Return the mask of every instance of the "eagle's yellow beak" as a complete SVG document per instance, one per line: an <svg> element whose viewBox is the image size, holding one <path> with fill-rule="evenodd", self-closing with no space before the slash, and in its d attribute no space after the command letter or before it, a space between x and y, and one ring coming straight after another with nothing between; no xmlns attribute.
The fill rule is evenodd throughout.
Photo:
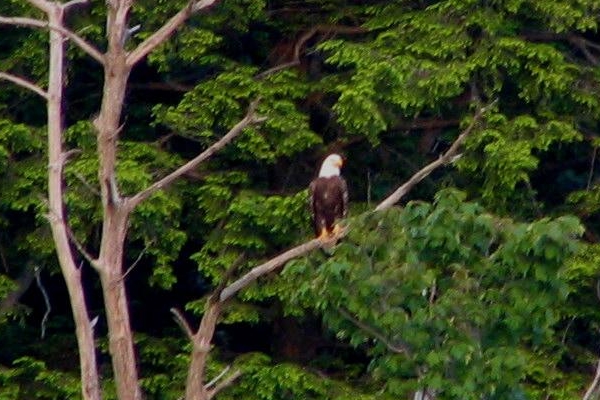
<svg viewBox="0 0 600 400"><path fill-rule="evenodd" d="M335 167L341 168L343 165L343 159L339 158L341 159L336 160L335 165L337 166Z"/></svg>

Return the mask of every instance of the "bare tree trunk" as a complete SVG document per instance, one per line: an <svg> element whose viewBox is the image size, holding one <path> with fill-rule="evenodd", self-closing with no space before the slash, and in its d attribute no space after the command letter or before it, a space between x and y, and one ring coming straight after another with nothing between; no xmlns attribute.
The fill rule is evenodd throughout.
<svg viewBox="0 0 600 400"><path fill-rule="evenodd" d="M185 400L206 400L210 399L208 391L204 388L204 376L207 359L212 339L216 325L221 309L221 303L218 301L208 301L205 313L203 317L198 331L193 335L192 340L193 347L186 385L186 391Z"/></svg>
<svg viewBox="0 0 600 400"><path fill-rule="evenodd" d="M120 128L120 122L130 69L126 64L126 54L123 47L123 35L126 30L127 16L130 5L128 1L110 1L108 5L108 32L109 44L105 59L105 69L103 95L100 113L94 122L97 132L97 145L99 160L99 180L101 187L103 210L103 228L98 263L102 286L109 333L109 349L111 356L117 395L120 400L141 400L141 391L139 383L125 284L125 280L122 278L124 246L130 209L120 197L115 175L117 144Z"/></svg>
<svg viewBox="0 0 600 400"><path fill-rule="evenodd" d="M89 400L101 400L93 331L86 306L80 271L75 264L68 236L63 207L63 183L62 170L67 157L63 150L63 109L62 111L64 76L64 36L53 29L50 33L50 56L48 98L48 140L49 168L48 177L49 217L53 238L56 245L57 254L69 294L74 319L79 350L83 399ZM58 26L62 26L64 9L59 5L53 4L48 6L47 13L50 23Z"/></svg>

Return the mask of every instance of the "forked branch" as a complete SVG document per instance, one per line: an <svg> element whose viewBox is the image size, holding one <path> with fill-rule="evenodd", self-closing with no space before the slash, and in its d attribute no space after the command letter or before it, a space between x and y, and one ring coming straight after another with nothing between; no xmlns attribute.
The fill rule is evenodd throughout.
<svg viewBox="0 0 600 400"><path fill-rule="evenodd" d="M167 187L184 174L192 170L221 149L230 142L247 127L251 125L258 124L266 120L266 117L261 117L256 115L256 108L258 105L258 100L254 100L249 107L246 116L232 128L229 132L203 152L177 169L140 192L126 200L129 210L133 210L137 205L158 191Z"/></svg>
<svg viewBox="0 0 600 400"><path fill-rule="evenodd" d="M201 10L209 7L216 3L219 0L199 0L201 1L192 0L168 21L158 30L151 34L148 38L138 45L138 47L129 54L126 61L128 66L132 67L170 37L177 29L181 27L188 18L195 13Z"/></svg>

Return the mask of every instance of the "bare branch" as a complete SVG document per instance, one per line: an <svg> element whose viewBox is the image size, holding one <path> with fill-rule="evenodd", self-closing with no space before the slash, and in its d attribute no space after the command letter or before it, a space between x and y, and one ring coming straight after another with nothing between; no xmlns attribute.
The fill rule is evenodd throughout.
<svg viewBox="0 0 600 400"><path fill-rule="evenodd" d="M127 64L130 68L136 64L161 44L165 42L191 15L201 10L209 7L216 3L219 0L208 0L194 1L192 0L160 28L152 34L127 56Z"/></svg>
<svg viewBox="0 0 600 400"><path fill-rule="evenodd" d="M592 382L588 388L582 399L583 400L589 400L593 397L592 396L597 389L600 382L600 359L597 364L595 376Z"/></svg>
<svg viewBox="0 0 600 400"><path fill-rule="evenodd" d="M0 79L12 82L37 94L47 100L48 96L47 92L40 87L33 83L27 80L5 72L0 72Z"/></svg>
<svg viewBox="0 0 600 400"><path fill-rule="evenodd" d="M212 380L205 384L205 389L208 389L216 384L231 368L231 367L232 366L228 365L214 378Z"/></svg>
<svg viewBox="0 0 600 400"><path fill-rule="evenodd" d="M171 308L170 310L179 326L190 340L193 341L193 337L194 335L192 330L190 326L181 312L175 308Z"/></svg>
<svg viewBox="0 0 600 400"><path fill-rule="evenodd" d="M34 271L37 285L39 289L43 296L46 307L46 310L44 314L40 325L41 327L41 339L45 339L46 325L47 321L50 313L52 309L49 296L42 282L40 272L40 267L35 267Z"/></svg>
<svg viewBox="0 0 600 400"><path fill-rule="evenodd" d="M236 379L242 375L242 373L240 370L236 370L212 389L207 392L207 396L209 400L213 398L216 395L223 389L231 385Z"/></svg>
<svg viewBox="0 0 600 400"><path fill-rule="evenodd" d="M382 343L391 351L395 353L402 354L410 355L411 352L407 345L403 343L401 344L395 344L374 328L367 324L361 321L356 318L348 311L342 308L337 310L347 319L354 324L359 328Z"/></svg>
<svg viewBox="0 0 600 400"><path fill-rule="evenodd" d="M251 125L260 123L267 119L264 117L259 117L255 114L256 108L258 104L258 100L254 100L251 104L245 117L232 128L229 132L199 155L163 178L157 181L142 191L127 199L126 201L130 210L134 208L140 203L156 192L168 186L184 174L192 170L221 149L241 133L243 129Z"/></svg>
<svg viewBox="0 0 600 400"><path fill-rule="evenodd" d="M121 279L125 279L133 269L137 266L148 249L149 246L145 246L135 260L127 270L121 277ZM152 243L153 242L149 243L152 244Z"/></svg>
<svg viewBox="0 0 600 400"><path fill-rule="evenodd" d="M219 297L219 301L223 302L230 298L242 289L246 287L260 277L275 270L283 265L288 261L292 259L303 255L317 248L321 247L323 243L317 238L316 238L295 247L285 252L254 268L237 280L222 290Z"/></svg>
<svg viewBox="0 0 600 400"><path fill-rule="evenodd" d="M475 115L471 123L458 137L451 146L444 154L434 161L415 173L411 178L397 189L388 197L379 204L375 209L375 211L379 211L387 209L396 203L418 183L436 169L451 162L453 158L456 154L459 148L470 134L485 112L493 106L497 100L495 100L487 106L479 109Z"/></svg>
<svg viewBox="0 0 600 400"><path fill-rule="evenodd" d="M66 10L67 9L74 6L82 4L86 4L89 3L89 0L71 0L61 6L63 7L62 8Z"/></svg>
<svg viewBox="0 0 600 400"><path fill-rule="evenodd" d="M63 26L52 24L46 21L24 17L8 17L0 16L0 24L5 24L18 26L42 28L56 31L62 34L73 42L82 50L101 64L104 64L104 58L103 54L77 34L67 29Z"/></svg>
<svg viewBox="0 0 600 400"><path fill-rule="evenodd" d="M98 260L90 254L76 237L74 233L69 226L66 221L62 221L63 225L64 224L67 235L70 241L77 249L82 256L95 268L99 268Z"/></svg>

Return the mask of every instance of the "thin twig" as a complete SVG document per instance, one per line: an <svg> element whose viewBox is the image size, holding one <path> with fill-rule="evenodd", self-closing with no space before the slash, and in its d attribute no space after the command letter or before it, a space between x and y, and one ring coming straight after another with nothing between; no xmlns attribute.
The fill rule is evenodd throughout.
<svg viewBox="0 0 600 400"><path fill-rule="evenodd" d="M374 211L379 211L387 209L396 203L418 183L439 167L448 164L456 153L467 137L473 130L475 126L479 121L485 112L491 108L498 100L495 100L487 106L479 109L475 115L471 123L458 137L451 146L444 154L434 161L415 173L407 182L402 185L376 207Z"/></svg>
<svg viewBox="0 0 600 400"><path fill-rule="evenodd" d="M98 260L90 254L76 237L74 233L69 226L66 221L62 221L65 227L65 230L70 241L77 249L82 256L89 262L92 267L98 268Z"/></svg>
<svg viewBox="0 0 600 400"><path fill-rule="evenodd" d="M211 399L223 389L231 385L236 379L242 375L242 373L240 370L236 370L226 378L223 380L211 390L208 391L207 396L209 400Z"/></svg>
<svg viewBox="0 0 600 400"><path fill-rule="evenodd" d="M40 269L39 267L35 267L34 272L35 270L35 276L37 285L43 296L46 307L46 310L42 319L41 324L41 339L45 339L46 326L48 318L52 308L48 294L41 280Z"/></svg>
<svg viewBox="0 0 600 400"><path fill-rule="evenodd" d="M155 182L145 189L130 198L126 199L127 204L130 210L159 190L163 189L171 184L181 176L187 172L195 168L233 140L237 136L248 126L261 123L266 120L266 117L260 117L255 114L258 104L258 100L254 100L249 107L246 116L239 122L225 135L200 154L163 178Z"/></svg>
<svg viewBox="0 0 600 400"><path fill-rule="evenodd" d="M33 27L54 30L60 33L77 45L82 50L101 64L104 64L104 55L91 44L81 37L63 26L54 25L46 21L25 17L10 17L0 16L0 24L4 24L28 27Z"/></svg>
<svg viewBox="0 0 600 400"><path fill-rule="evenodd" d="M89 0L71 0L66 3L62 4L63 9L67 9L73 6L79 5L81 4L85 4L89 3Z"/></svg>
<svg viewBox="0 0 600 400"><path fill-rule="evenodd" d="M145 246L139 254L135 261L132 264L121 277L120 280L124 280L127 276L138 264L148 249L150 244L154 244L153 243L152 241L149 245Z"/></svg>
<svg viewBox="0 0 600 400"><path fill-rule="evenodd" d="M338 311L343 316L362 330L382 343L391 351L395 353L402 354L410 355L411 352L407 344L395 344L393 343L381 333L374 328L363 322L354 317L350 312L342 308L339 308Z"/></svg>
<svg viewBox="0 0 600 400"><path fill-rule="evenodd" d="M595 376L592 382L588 388L582 399L583 400L587 400L591 399L591 397L597 389L598 385L600 382L600 359L597 364L596 369Z"/></svg>
<svg viewBox="0 0 600 400"><path fill-rule="evenodd" d="M170 312L174 315L175 322L176 321L180 327L184 332L189 340L193 341L194 334L189 324L181 312L175 308L170 308Z"/></svg>
<svg viewBox="0 0 600 400"><path fill-rule="evenodd" d="M40 87L33 83L25 79L9 73L4 72L0 72L0 79L6 80L31 91L37 94L43 98L47 100L48 96L47 92Z"/></svg>
<svg viewBox="0 0 600 400"><path fill-rule="evenodd" d="M231 368L231 367L232 366L228 365L214 378L206 384L204 385L205 389L208 389L217 383Z"/></svg>

